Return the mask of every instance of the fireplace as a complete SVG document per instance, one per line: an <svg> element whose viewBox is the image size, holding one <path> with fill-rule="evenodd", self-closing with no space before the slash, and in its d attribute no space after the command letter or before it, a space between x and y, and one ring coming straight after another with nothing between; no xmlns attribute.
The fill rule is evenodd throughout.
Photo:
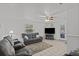
<svg viewBox="0 0 79 59"><path fill-rule="evenodd" d="M45 39L49 39L54 40L55 28L45 28Z"/></svg>

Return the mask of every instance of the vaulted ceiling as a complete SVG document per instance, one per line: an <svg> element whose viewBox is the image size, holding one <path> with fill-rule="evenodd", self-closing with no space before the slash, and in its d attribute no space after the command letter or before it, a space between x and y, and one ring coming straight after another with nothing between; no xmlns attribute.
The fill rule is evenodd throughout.
<svg viewBox="0 0 79 59"><path fill-rule="evenodd" d="M40 19L40 16L47 16L45 15L53 16L57 15L63 12L72 8L74 8L72 7L76 5L75 3L73 4L72 4L68 3L70 4L66 3L18 3L14 4L0 4L0 8L1 12L4 11L6 13L11 12L9 13L11 14L9 15L14 14L14 11L16 15L14 15L15 17L18 16L18 18L21 17L25 19L30 20L31 19L32 20L36 20ZM8 11L9 12L7 12L7 11ZM12 12L13 10L13 13ZM3 14L3 13L2 12L2 14ZM8 15L9 14L7 14L7 15Z"/></svg>
<svg viewBox="0 0 79 59"><path fill-rule="evenodd" d="M28 4L19 4L19 8L21 6L23 9L24 13L24 17L27 19L34 19L32 20L37 19L37 20L40 19L40 16L45 16L49 15L50 16L54 16L59 14L72 8L77 4L73 3L75 4L62 3L35 3L37 4L31 3L32 4L26 3Z"/></svg>

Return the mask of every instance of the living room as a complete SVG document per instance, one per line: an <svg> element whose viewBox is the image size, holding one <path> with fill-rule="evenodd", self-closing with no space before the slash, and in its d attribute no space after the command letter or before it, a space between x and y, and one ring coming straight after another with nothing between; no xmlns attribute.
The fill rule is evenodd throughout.
<svg viewBox="0 0 79 59"><path fill-rule="evenodd" d="M31 53L28 55L41 56L54 56L56 55L61 56L66 55L70 55L71 52L75 50L78 50L79 49L78 44L79 43L78 36L79 38L78 33L79 33L78 29L79 31L78 25L79 25L78 21L79 17L78 17L79 4L77 3L4 3L0 4L0 37L1 43L4 38L8 39L4 36L10 35L12 38L17 40L21 42L20 43L24 44L23 48L26 47L26 51L27 50ZM27 36L32 37L35 35L37 35L37 39L39 40L35 41L37 40L33 41L29 42L29 40ZM50 28L53 29L53 33L50 29ZM37 50L36 52L34 49L35 47ZM44 43L39 43L41 42L46 42ZM6 55L6 53L2 53L5 55ZM24 40L26 41L28 42L24 42ZM27 29L30 28L29 30ZM23 33L23 38L22 36ZM0 48L1 49L2 45ZM20 48L15 48L18 49ZM51 34L52 32L52 36ZM30 44L30 48L29 46ZM33 48L33 52L32 50ZM58 50L59 48L59 52ZM9 55L8 53L7 55ZM48 29L50 30L47 30ZM22 47L21 48L22 50ZM52 51L49 51L50 50Z"/></svg>

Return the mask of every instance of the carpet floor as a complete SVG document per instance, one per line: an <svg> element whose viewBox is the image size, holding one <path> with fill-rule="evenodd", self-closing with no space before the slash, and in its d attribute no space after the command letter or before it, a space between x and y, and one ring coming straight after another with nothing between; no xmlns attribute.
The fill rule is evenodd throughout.
<svg viewBox="0 0 79 59"><path fill-rule="evenodd" d="M26 47L26 48L30 48L31 49L33 54L37 53L48 48L54 46L52 45L51 45L45 42L39 42L37 43L31 44L27 46Z"/></svg>

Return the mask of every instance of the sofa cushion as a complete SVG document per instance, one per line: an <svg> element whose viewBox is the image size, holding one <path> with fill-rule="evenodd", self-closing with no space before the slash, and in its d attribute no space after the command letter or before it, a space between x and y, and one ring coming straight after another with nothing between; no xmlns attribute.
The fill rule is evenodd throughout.
<svg viewBox="0 0 79 59"><path fill-rule="evenodd" d="M28 40L29 39L28 36L23 37Z"/></svg>
<svg viewBox="0 0 79 59"><path fill-rule="evenodd" d="M37 37L39 38L30 39L28 40L24 39L24 44L27 45L35 43L42 42L43 38L41 37Z"/></svg>
<svg viewBox="0 0 79 59"><path fill-rule="evenodd" d="M29 39L33 39L37 37L35 36L40 34L38 33L22 33L22 38L25 38L26 35L28 38Z"/></svg>
<svg viewBox="0 0 79 59"><path fill-rule="evenodd" d="M36 35L37 38L41 36L40 35Z"/></svg>
<svg viewBox="0 0 79 59"><path fill-rule="evenodd" d="M5 38L4 39L0 41L0 56L14 56L15 55L15 51L13 47L9 41Z"/></svg>

